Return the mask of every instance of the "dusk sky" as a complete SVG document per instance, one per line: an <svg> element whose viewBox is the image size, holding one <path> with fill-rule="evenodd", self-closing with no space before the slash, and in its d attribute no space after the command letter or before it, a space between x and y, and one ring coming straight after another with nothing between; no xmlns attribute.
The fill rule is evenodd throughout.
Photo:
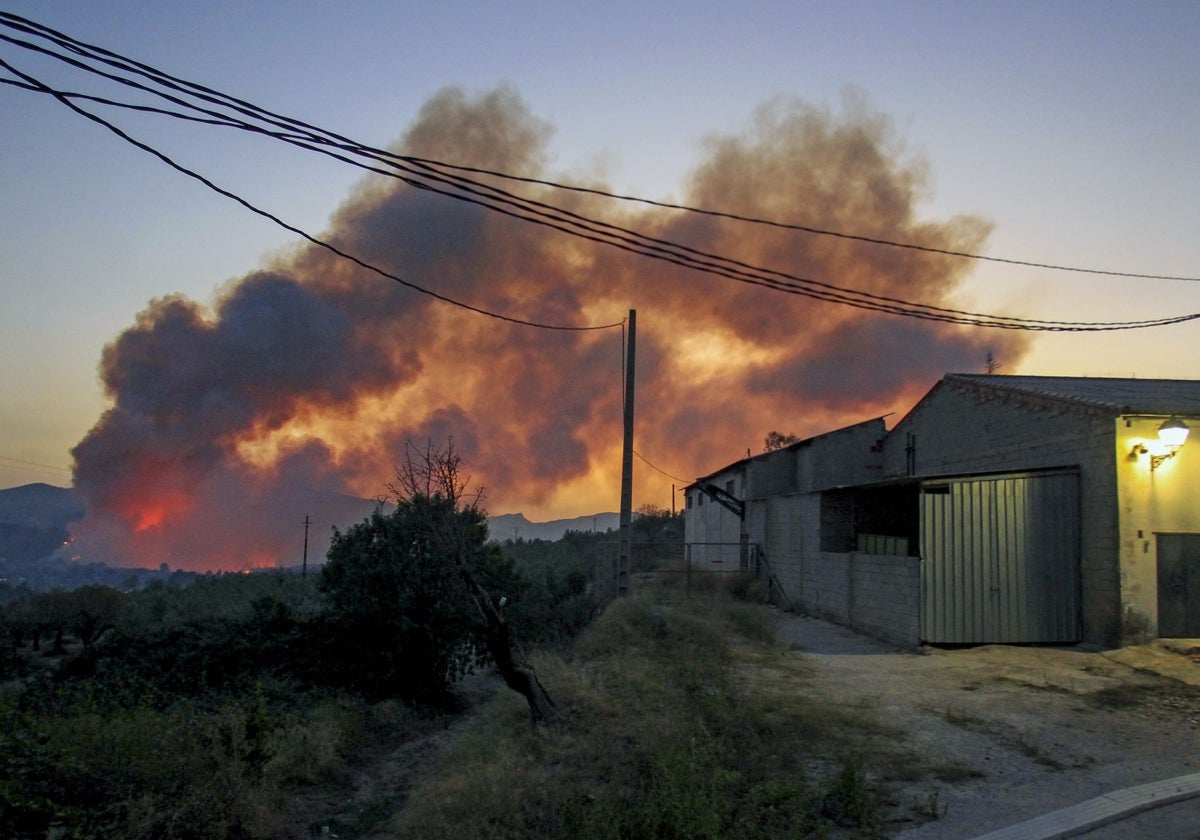
<svg viewBox="0 0 1200 840"><path fill-rule="evenodd" d="M502 88L513 111L551 128L539 147L541 177L590 183L652 199L719 204L728 194L695 174L717 158L712 137L763 138L758 108L802 106L835 122L858 107L887 122L884 149L906 172L919 174L908 232L945 226L946 242L977 241L951 224L957 217L974 217L984 253L993 257L1141 274L1200 277L1200 65L1200 4L1189 2L872 2L614 3L18 2L0 0L1 8L175 74L375 146L409 145L451 162L455 153L408 133L422 119L441 126L424 106L451 86L469 103ZM248 274L266 266L309 278L328 271L295 250L296 237L180 175L47 97L4 85L0 90L0 284L4 299L0 358L0 488L35 482L70 485L71 453L110 405L96 374L102 353L157 298L178 293L206 308ZM359 171L311 154L205 127L121 114L113 119L182 162L312 233L343 225L365 204ZM979 312L1066 321L1130 321L1200 312L1196 281L1134 279L989 263L949 267L935 302ZM961 339L967 355L941 371L982 372L984 347L995 347L1001 374L1200 377L1200 323L1148 330L1081 334L978 335ZM930 369L889 399L813 407L813 429L788 412L723 427L721 444L690 448L660 429L639 431L638 452L670 474L691 480L759 447L766 430L819 433L821 424L869 419L872 411L906 410L940 375ZM484 466L495 513L520 510L539 520L617 507L613 474L586 466L606 451L584 454L570 483L557 490L535 475L512 477L535 490L511 491L497 469ZM591 299L580 285L578 316L619 322L629 308L686 362L720 365L720 353L690 346L685 277L658 279L653 301L615 294ZM809 302L757 289L739 293L738 308L790 319L804 336ZM854 213L828 214L795 195L785 208L765 202L753 214L813 225L834 217L845 233L857 233ZM0 42L0 57L69 90L84 87L82 77ZM634 503L670 504L670 480L641 467ZM679 395L696 415L724 410L724 398L711 389ZM399 269L436 290L439 277L401 260ZM829 283L854 284L803 264L791 268ZM357 466L343 487L371 495ZM642 223L677 232L674 220L647 216ZM777 342L756 348L774 361L787 347ZM333 426L306 415L308 433ZM448 400L423 383L420 399ZM613 333L614 372L619 377L619 337ZM836 364L876 365L869 356ZM410 428L433 428L424 414ZM919 278L911 297L925 300Z"/></svg>

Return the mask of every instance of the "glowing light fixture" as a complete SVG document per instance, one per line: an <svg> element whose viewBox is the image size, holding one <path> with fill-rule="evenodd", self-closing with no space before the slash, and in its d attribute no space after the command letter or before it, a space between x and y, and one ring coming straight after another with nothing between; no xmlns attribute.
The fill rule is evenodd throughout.
<svg viewBox="0 0 1200 840"><path fill-rule="evenodd" d="M1158 445L1154 448L1158 451L1151 452L1141 443L1135 445L1131 453L1133 457L1150 452L1151 456L1150 460L1151 470L1155 469L1163 462L1175 456L1185 443L1190 431L1189 427L1177 417L1171 417L1162 423L1158 429Z"/></svg>

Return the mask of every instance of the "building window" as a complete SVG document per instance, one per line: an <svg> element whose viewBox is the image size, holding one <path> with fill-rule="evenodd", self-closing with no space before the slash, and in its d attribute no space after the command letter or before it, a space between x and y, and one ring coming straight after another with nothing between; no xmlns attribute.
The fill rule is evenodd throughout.
<svg viewBox="0 0 1200 840"><path fill-rule="evenodd" d="M730 496L734 495L735 491L735 480L731 479L726 482L726 491Z"/></svg>

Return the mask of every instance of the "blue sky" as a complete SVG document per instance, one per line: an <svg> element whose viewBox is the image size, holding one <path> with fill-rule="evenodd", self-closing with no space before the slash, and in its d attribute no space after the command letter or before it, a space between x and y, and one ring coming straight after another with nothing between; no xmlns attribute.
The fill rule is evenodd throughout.
<svg viewBox="0 0 1200 840"><path fill-rule="evenodd" d="M633 3L176 2L0 2L1 8L241 97L378 146L397 140L429 97L446 84L482 91L508 82L554 130L552 168L561 175L601 174L615 190L657 198L676 197L710 134L744 131L756 107L776 96L792 96L837 110L845 88L857 88L894 120L909 156L928 162L931 190L922 212L933 220L974 213L994 222L989 255L1141 273L1200 276L1200 65L1195 56L1200 3L1047 2ZM44 97L5 87L0 90L0 283L4 301L0 354L0 486L68 481L69 452L106 407L94 374L102 350L151 299L178 291L201 301L293 240L283 232L180 176ZM353 170L294 152L194 128L150 127L145 135L187 163L307 228L319 231L359 178ZM1126 320L1200 311L1195 283L1118 279L985 264L960 295L973 309L1055 319ZM1152 331L1040 337L1016 373L1191 378L1200 376L1195 323ZM63 75L0 44L0 56L61 79Z"/></svg>

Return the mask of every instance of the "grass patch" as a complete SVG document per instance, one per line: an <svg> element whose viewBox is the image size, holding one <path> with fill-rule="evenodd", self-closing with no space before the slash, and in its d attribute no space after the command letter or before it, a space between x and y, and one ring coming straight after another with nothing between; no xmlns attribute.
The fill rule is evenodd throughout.
<svg viewBox="0 0 1200 840"><path fill-rule="evenodd" d="M1129 709L1146 703L1148 691L1152 690L1146 686L1127 683L1123 683L1088 693L1085 697L1086 701L1091 705L1098 708L1113 710Z"/></svg>
<svg viewBox="0 0 1200 840"><path fill-rule="evenodd" d="M418 784L388 829L396 835L465 840L472 838L775 838L807 836L875 837L890 814L884 791L889 755L872 749L882 741L902 741L902 735L880 723L869 708L812 699L803 689L808 667L773 644L773 616L762 608L695 593L663 604L644 596L616 601L578 641L570 657L545 655L535 660L539 674L567 715L567 724L557 728L530 728L521 699L503 692L484 709L474 725Z"/></svg>

